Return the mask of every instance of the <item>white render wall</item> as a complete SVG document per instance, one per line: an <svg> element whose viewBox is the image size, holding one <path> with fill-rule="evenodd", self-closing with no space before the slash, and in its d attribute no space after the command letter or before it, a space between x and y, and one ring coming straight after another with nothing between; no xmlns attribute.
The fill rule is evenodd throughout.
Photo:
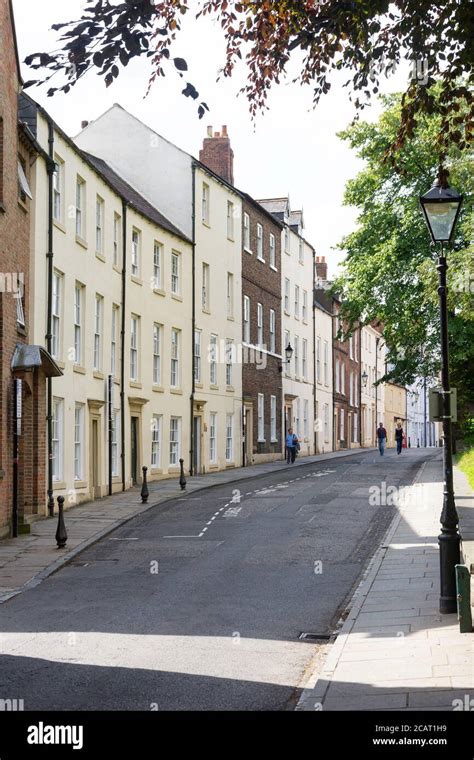
<svg viewBox="0 0 474 760"><path fill-rule="evenodd" d="M106 160L112 167L144 196L187 236L191 237L192 225L191 156L159 135L119 105L115 104L109 110L93 121L74 138L79 147Z"/></svg>
<svg viewBox="0 0 474 760"><path fill-rule="evenodd" d="M289 365L284 365L283 374L283 423L285 427L285 406L291 405L292 425L300 440L300 456L314 454L314 424L315 415L313 390L314 368L313 345L312 293L314 249L303 239L303 264L299 260L300 236L290 229L290 251L285 251L285 230L283 230L281 262L282 278L282 354L284 358L288 331L291 345L295 350L295 336L299 338L299 373L295 374L295 351ZM307 365L306 380L302 376L303 338L307 343ZM300 291L299 318L295 316L295 286L299 286ZM285 279L289 278L290 286L289 309L285 308ZM303 291L307 292L307 320L302 320ZM304 429L304 409L306 401L308 414L306 435Z"/></svg>
<svg viewBox="0 0 474 760"><path fill-rule="evenodd" d="M332 359L333 355L332 344L333 320L331 315L316 304L315 313L315 326L316 384L316 401L315 422L317 438L317 453L325 453L332 450L333 438L333 366ZM327 366L325 366L325 345L327 345Z"/></svg>
<svg viewBox="0 0 474 760"><path fill-rule="evenodd" d="M64 377L53 378L53 397L63 399L63 421L61 438L62 476L54 482L54 497L65 495L65 507L94 498L92 483L92 419L97 420L99 441L97 463L98 488L94 496L105 495L108 491L108 462L107 377L111 370L111 352L112 306L122 304L121 251L118 266L113 265L113 230L114 212L122 216L122 200L55 130L55 154L63 163L62 220L54 225L54 268L61 273L60 324L61 344L58 362ZM125 441L126 487L131 486L131 415L139 416L138 475L140 479L142 465L147 465L149 480L177 473L177 468L169 468L169 429L171 416L182 417L181 452L187 467L189 444L189 397L191 386L191 355L181 347L181 386L178 392L170 390L170 333L172 325L181 330L183 335L190 334L191 308L189 299L171 297L169 284L171 249L181 252L181 275L183 292L188 293L191 286L191 246L129 208L127 214L127 283L125 331ZM45 162L38 157L32 175L35 210L33 236L34 264L32 268L31 308L34 315L32 343L45 344L47 305L47 264L46 260L48 208L47 176ZM83 350L80 365L74 363L74 298L76 281L83 285ZM86 240L77 242L75 226L75 187L77 173L86 181ZM153 322L163 323L162 344L162 387L153 386L152 366ZM130 381L130 319L132 312L140 317L139 352L139 376L136 382ZM95 293L103 296L101 371L93 370ZM75 404L83 404L83 429L82 474L80 479L75 478L74 441ZM163 244L164 291L158 294L151 285L154 240ZM151 422L154 414L162 416L160 466L151 470ZM97 193L104 200L103 253L95 252L95 206ZM131 235L134 227L141 232L140 275L132 280L130 269ZM114 410L120 410L120 342L121 312L119 308L117 337L117 360L114 385ZM47 124L45 118L38 114L38 141L47 150ZM119 451L117 473L113 478L113 492L122 490L119 429Z"/></svg>

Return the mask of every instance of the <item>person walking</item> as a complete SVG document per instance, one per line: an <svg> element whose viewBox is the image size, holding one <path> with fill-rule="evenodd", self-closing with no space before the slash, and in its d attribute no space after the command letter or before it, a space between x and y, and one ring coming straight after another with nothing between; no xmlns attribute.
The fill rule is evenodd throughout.
<svg viewBox="0 0 474 760"><path fill-rule="evenodd" d="M397 449L397 455L401 454L403 442L404 434L401 422L398 422L395 431L395 437Z"/></svg>
<svg viewBox="0 0 474 760"><path fill-rule="evenodd" d="M292 428L289 428L286 437L287 464L294 463L296 456L296 451L298 443L298 438L293 432Z"/></svg>
<svg viewBox="0 0 474 760"><path fill-rule="evenodd" d="M381 456L383 457L387 438L387 434L386 430L383 426L383 424L381 421L378 428L376 432L377 433L378 445L379 451Z"/></svg>

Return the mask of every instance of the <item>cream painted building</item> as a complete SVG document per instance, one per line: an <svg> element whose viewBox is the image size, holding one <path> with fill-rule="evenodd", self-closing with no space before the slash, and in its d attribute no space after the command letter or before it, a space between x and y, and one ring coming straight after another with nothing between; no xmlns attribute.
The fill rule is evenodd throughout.
<svg viewBox="0 0 474 760"><path fill-rule="evenodd" d="M40 107L30 100L29 125L43 149L48 151L48 121L51 125L52 149L57 168L53 176L52 211L52 339L53 353L64 374L53 380L53 424L52 436L54 496L65 495L65 507L121 490L142 481L142 466L148 467L148 480L180 475L179 458L186 458L190 447L189 404L192 382L192 366L190 346L192 251L191 241L101 160L81 152ZM33 283L30 292L35 334L31 340L44 345L47 325L48 264L47 259L48 220L48 178L45 159L39 157L31 173L35 199Z"/></svg>
<svg viewBox="0 0 474 760"><path fill-rule="evenodd" d="M385 371L385 344L379 331L371 324L362 326L361 333L361 447L373 447L377 445L376 438L376 429L380 421L384 422L384 385L375 386L376 380L381 378Z"/></svg>
<svg viewBox="0 0 474 760"><path fill-rule="evenodd" d="M241 229L242 207L241 197L233 185L147 126L117 104L91 123L74 139L80 147L102 158L158 208L194 242L194 300L192 279L183 288L183 297L190 310L182 349L194 368L195 383L186 396L188 405L184 427L192 430L188 454L184 455L187 471L195 473L238 466L242 464L242 366L240 361L242 333L241 294Z"/></svg>
<svg viewBox="0 0 474 760"><path fill-rule="evenodd" d="M298 436L300 443L300 456L310 455L315 453L314 361L314 333L312 300L314 276L314 249L304 238L304 223L302 211L291 211L289 197L282 198L259 200L260 204L284 225L282 236L281 271L282 275L282 356L285 357L285 350L289 343L293 350L292 359L283 365L283 410L284 436L290 426Z"/></svg>
<svg viewBox="0 0 474 760"><path fill-rule="evenodd" d="M315 425L317 448L316 453L325 453L332 451L333 433L332 427L333 423L333 390L332 386L333 374L332 353L333 319L330 309L330 303L325 302L320 295L319 299L315 290L315 376L316 380L315 393L316 398L315 419Z"/></svg>

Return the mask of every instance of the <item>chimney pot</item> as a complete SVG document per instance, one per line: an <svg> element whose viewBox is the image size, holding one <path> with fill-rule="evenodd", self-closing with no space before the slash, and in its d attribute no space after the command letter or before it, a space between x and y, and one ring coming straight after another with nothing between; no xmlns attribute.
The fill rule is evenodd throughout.
<svg viewBox="0 0 474 760"><path fill-rule="evenodd" d="M211 125L207 127L207 136L211 138L212 138L213 134L213 129L212 125Z"/></svg>
<svg viewBox="0 0 474 760"><path fill-rule="evenodd" d="M81 129L85 129L88 126L89 122L88 120L82 120L81 123Z"/></svg>
<svg viewBox="0 0 474 760"><path fill-rule="evenodd" d="M222 127L222 135L223 137L227 137L228 136L227 131L227 127L228 126L224 125Z"/></svg>

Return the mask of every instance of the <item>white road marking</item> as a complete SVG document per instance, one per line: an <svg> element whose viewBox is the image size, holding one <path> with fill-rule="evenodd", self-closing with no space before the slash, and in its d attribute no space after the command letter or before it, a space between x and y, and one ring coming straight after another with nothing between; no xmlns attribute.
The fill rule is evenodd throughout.
<svg viewBox="0 0 474 760"><path fill-rule="evenodd" d="M140 539L136 538L128 537L126 538L109 538L109 540L118 541L136 541Z"/></svg>
<svg viewBox="0 0 474 760"><path fill-rule="evenodd" d="M162 537L164 538L199 538L201 534L197 535L166 535Z"/></svg>

